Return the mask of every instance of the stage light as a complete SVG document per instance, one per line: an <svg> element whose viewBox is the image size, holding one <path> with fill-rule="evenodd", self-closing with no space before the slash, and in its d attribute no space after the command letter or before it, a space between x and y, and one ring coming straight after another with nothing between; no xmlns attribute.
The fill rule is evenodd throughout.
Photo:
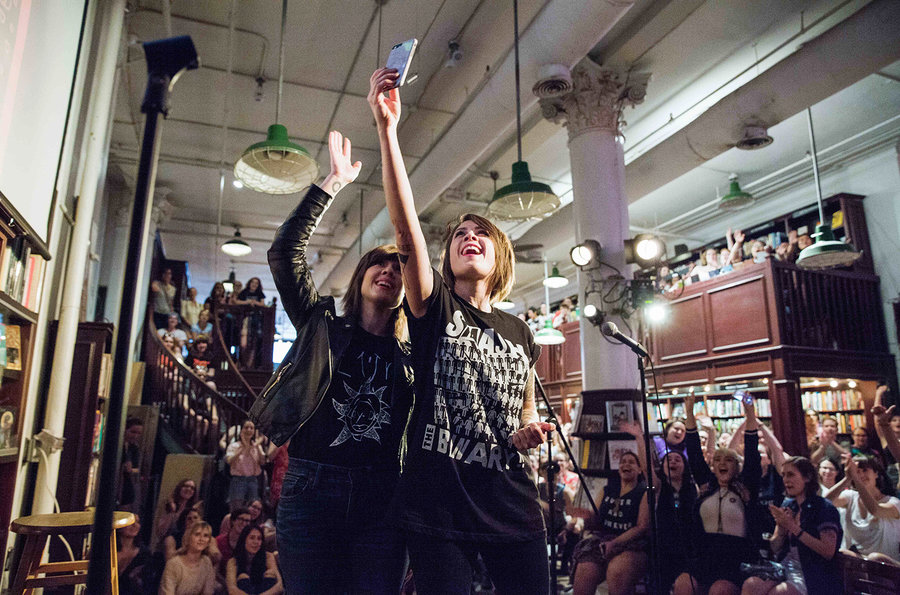
<svg viewBox="0 0 900 595"><path fill-rule="evenodd" d="M625 253L626 263L631 264L637 264L641 269L657 266L661 260L665 257L666 249L665 244L658 237L648 234L638 234L634 238L625 240Z"/></svg>
<svg viewBox="0 0 900 595"><path fill-rule="evenodd" d="M667 318L668 310L665 304L657 301L646 306L644 310L647 320L651 323L658 323L662 322Z"/></svg>
<svg viewBox="0 0 900 595"><path fill-rule="evenodd" d="M837 380L832 380L829 382L829 386L832 388L837 388L839 384Z"/></svg>
<svg viewBox="0 0 900 595"><path fill-rule="evenodd" d="M596 326L602 324L605 318L605 313L597 308L597 306L593 304L587 304L582 311L583 317Z"/></svg>
<svg viewBox="0 0 900 595"><path fill-rule="evenodd" d="M850 380L848 383L848 387L851 388L855 388L857 387L857 383L853 380Z"/></svg>
<svg viewBox="0 0 900 595"><path fill-rule="evenodd" d="M244 185L242 181L238 179L234 179L232 183L234 188L239 189L243 189Z"/></svg>
<svg viewBox="0 0 900 595"><path fill-rule="evenodd" d="M600 257L602 250L601 246L597 241L588 239L570 249L570 258L575 265L584 268L592 268L600 265Z"/></svg>

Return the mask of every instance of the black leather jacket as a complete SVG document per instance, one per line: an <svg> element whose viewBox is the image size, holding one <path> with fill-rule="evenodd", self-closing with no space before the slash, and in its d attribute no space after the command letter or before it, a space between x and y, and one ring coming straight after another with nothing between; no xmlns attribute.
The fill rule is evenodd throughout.
<svg viewBox="0 0 900 595"><path fill-rule="evenodd" d="M285 310L297 331L297 339L251 408L250 417L260 431L279 447L293 436L318 408L331 383L333 371L339 367L341 359L354 333L356 322L336 315L333 296L320 296L313 282L306 260L306 251L309 239L333 197L313 184L303 199L277 231L273 243L268 252L268 261ZM394 354L394 376L392 389L396 396L406 391L410 397L401 401L412 403L413 377L408 343L398 341Z"/></svg>

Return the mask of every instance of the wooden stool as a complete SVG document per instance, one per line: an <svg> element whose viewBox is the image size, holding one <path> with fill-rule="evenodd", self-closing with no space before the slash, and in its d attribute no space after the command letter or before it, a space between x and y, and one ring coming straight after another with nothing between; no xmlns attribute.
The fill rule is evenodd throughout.
<svg viewBox="0 0 900 595"><path fill-rule="evenodd" d="M53 587L86 583L87 577L88 560L81 560L40 564L48 538L53 535L72 533L89 533L92 528L94 517L93 511L55 513L22 517L13 521L10 526L11 531L26 537L21 560L11 584L11 595L31 594L36 587ZM136 521L134 515L129 512L115 511L113 521L113 530L110 536L111 557L110 562L111 577L110 594L118 595L118 572L115 530L131 525Z"/></svg>

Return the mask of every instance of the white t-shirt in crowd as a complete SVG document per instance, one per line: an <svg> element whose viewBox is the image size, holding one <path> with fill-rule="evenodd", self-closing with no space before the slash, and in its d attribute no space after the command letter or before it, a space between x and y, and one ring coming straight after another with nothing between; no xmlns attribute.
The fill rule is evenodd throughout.
<svg viewBox="0 0 900 595"><path fill-rule="evenodd" d="M857 546L860 552L866 555L877 552L887 555L895 560L900 561L900 519L890 519L878 518L867 512L864 518L861 510L859 494L856 490L846 490L841 493L840 497L848 502L844 519L844 531L848 543ZM880 502L888 504L900 510L900 498L884 496Z"/></svg>

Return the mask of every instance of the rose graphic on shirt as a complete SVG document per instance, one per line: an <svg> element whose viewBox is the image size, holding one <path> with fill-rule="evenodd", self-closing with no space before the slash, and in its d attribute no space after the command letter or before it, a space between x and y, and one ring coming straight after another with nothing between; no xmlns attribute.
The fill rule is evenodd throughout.
<svg viewBox="0 0 900 595"><path fill-rule="evenodd" d="M381 445L380 437L378 431L384 424L390 424L389 406L382 400L382 395L387 387L373 388L372 383L375 372L364 381L359 389L355 390L344 380L344 387L349 397L344 403L332 398L332 402L339 419L344 425L340 433L329 446L338 446L351 438L357 441L361 441L363 437L373 439Z"/></svg>

